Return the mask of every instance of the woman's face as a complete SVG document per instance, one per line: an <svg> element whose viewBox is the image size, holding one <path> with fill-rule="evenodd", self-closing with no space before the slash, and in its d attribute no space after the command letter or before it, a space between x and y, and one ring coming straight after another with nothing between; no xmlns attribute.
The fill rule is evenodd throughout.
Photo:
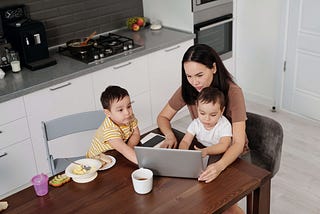
<svg viewBox="0 0 320 214"><path fill-rule="evenodd" d="M213 80L214 76L216 72L216 64L214 63L212 68L211 69L200 63L192 61L189 61L184 63L184 67L185 73L189 83L199 92L204 88L210 86Z"/></svg>

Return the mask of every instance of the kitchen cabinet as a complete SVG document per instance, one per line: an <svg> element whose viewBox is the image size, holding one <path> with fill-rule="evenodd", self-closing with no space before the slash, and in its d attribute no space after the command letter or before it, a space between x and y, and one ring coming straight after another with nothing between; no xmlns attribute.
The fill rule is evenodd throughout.
<svg viewBox="0 0 320 214"><path fill-rule="evenodd" d="M143 56L132 60L109 67L93 73L94 91L94 98L97 110L102 108L100 100L101 93L104 91L107 86L112 85L117 85L121 87L126 89L129 93L132 102L133 110L138 121L140 130L143 130L152 125L151 117L150 100L148 72L147 64L147 60L145 56Z"/></svg>
<svg viewBox="0 0 320 214"><path fill-rule="evenodd" d="M94 110L95 108L93 97L92 76L89 74L63 83L46 88L24 96L25 106L30 129L32 142L34 149L35 156L38 172L49 173L49 168L41 126L41 121L51 120L59 117L76 113Z"/></svg>
<svg viewBox="0 0 320 214"><path fill-rule="evenodd" d="M16 191L21 187L28 185L31 178L36 172L36 167L34 157L26 115L23 100L22 98L18 98L0 104L0 169L1 173L0 182L0 198L5 197L5 194Z"/></svg>
<svg viewBox="0 0 320 214"><path fill-rule="evenodd" d="M148 55L148 64L150 75L150 91L151 99L152 119L152 123L156 124L158 114L167 103L172 94L174 93L181 84L181 64L182 58L185 52L189 47L193 45L193 40L189 40L153 53ZM181 110L180 115L176 115L175 120L182 116L183 112Z"/></svg>
<svg viewBox="0 0 320 214"><path fill-rule="evenodd" d="M8 194L13 193L30 185L31 178L37 173L36 170L35 162L33 153L32 146L30 139L26 139L25 141L19 142L12 145L8 147L0 149L0 168L1 172L0 187L0 198L4 197Z"/></svg>

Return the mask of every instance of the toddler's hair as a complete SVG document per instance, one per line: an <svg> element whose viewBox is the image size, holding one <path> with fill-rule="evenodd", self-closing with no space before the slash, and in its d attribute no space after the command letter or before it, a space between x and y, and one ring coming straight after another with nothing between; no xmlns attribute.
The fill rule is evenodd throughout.
<svg viewBox="0 0 320 214"><path fill-rule="evenodd" d="M124 97L129 96L129 94L127 90L118 86L115 86L111 85L106 88L104 92L102 92L100 99L102 105L104 109L106 109L110 110L111 106L114 101L118 101L123 99Z"/></svg>
<svg viewBox="0 0 320 214"><path fill-rule="evenodd" d="M220 108L222 111L225 106L225 99L224 95L219 89L212 87L207 87L203 89L202 90L199 94L196 101L197 105L200 103L211 103L216 104L216 103L220 104Z"/></svg>

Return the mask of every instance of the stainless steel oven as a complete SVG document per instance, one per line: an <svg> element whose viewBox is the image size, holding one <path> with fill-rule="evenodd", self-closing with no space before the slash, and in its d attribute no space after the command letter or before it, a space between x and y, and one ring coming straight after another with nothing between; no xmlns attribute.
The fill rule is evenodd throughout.
<svg viewBox="0 0 320 214"><path fill-rule="evenodd" d="M195 35L196 33L195 43L201 43L206 44L214 48L219 54L223 60L227 59L232 57L232 38L233 8L233 4L232 0L193 0L194 31Z"/></svg>

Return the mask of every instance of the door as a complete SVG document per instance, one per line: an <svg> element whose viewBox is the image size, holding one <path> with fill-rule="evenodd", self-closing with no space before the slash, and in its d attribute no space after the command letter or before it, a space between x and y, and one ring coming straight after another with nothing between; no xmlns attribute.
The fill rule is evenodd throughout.
<svg viewBox="0 0 320 214"><path fill-rule="evenodd" d="M289 9L287 41L287 52L286 61L287 59L286 70L284 74L283 96L282 107L288 110L305 116L313 119L320 120L320 113L319 109L320 105L320 86L319 82L320 78L320 21L320 15L319 11L320 5L320 0L289 0Z"/></svg>

